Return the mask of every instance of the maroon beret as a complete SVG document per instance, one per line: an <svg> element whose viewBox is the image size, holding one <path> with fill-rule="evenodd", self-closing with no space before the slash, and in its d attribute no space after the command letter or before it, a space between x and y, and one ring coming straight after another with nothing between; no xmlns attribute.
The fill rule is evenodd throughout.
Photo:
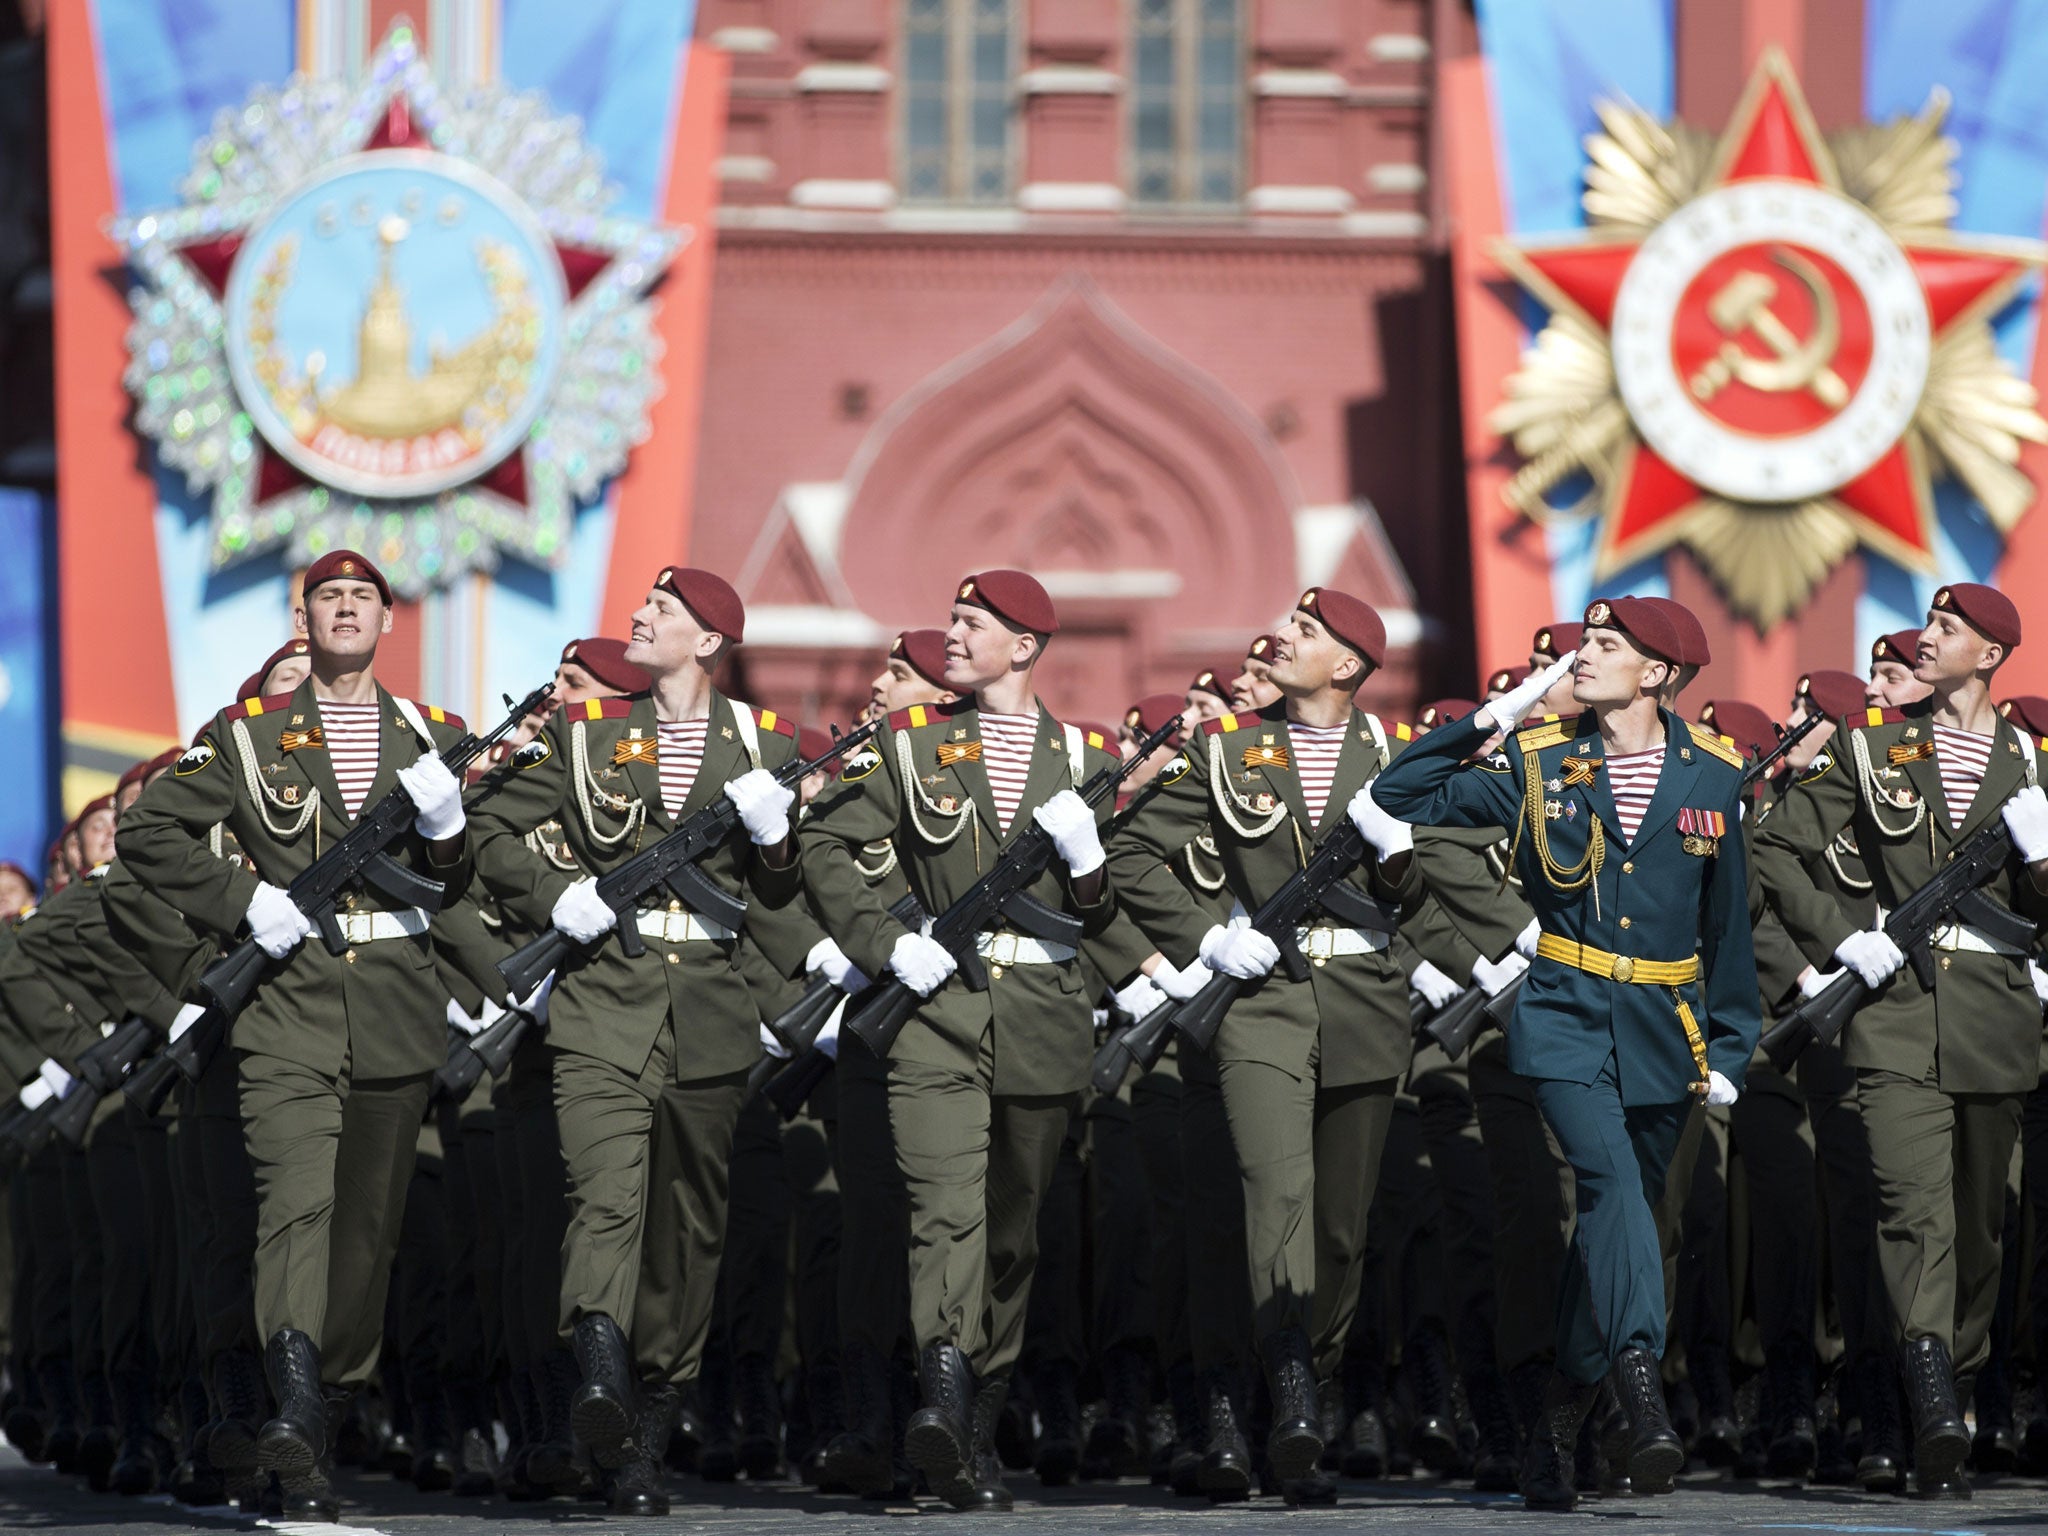
<svg viewBox="0 0 2048 1536"><path fill-rule="evenodd" d="M1765 710L1745 701L1730 699L1713 699L1703 705L1698 721L1730 741L1745 754L1754 757L1763 755L1775 746L1779 735L1777 724Z"/></svg>
<svg viewBox="0 0 2048 1536"><path fill-rule="evenodd" d="M1141 739L1155 731L1175 716L1185 713L1184 696L1167 693L1158 693L1141 698L1126 711L1123 720L1125 727Z"/></svg>
<svg viewBox="0 0 2048 1536"><path fill-rule="evenodd" d="M663 568L654 584L655 589L668 591L682 601L703 627L738 645L743 639L745 612L744 605L733 587L720 576L697 568L672 566Z"/></svg>
<svg viewBox="0 0 2048 1536"><path fill-rule="evenodd" d="M12 860L0 860L0 873L11 872L18 876L29 886L32 897L39 889L39 882L24 866ZM52 854L54 858L55 850L53 846Z"/></svg>
<svg viewBox="0 0 2048 1536"><path fill-rule="evenodd" d="M89 802L82 808L73 824L74 829L82 828L83 822L92 815L101 810L113 811L114 807L114 797L111 793L97 797Z"/></svg>
<svg viewBox="0 0 2048 1536"><path fill-rule="evenodd" d="M890 659L902 659L917 674L936 687L945 688L945 634L943 630L927 628L905 630L898 634L889 651Z"/></svg>
<svg viewBox="0 0 2048 1536"><path fill-rule="evenodd" d="M144 765L144 780L149 780L161 773L170 770L182 757L184 749L174 746L152 759Z"/></svg>
<svg viewBox="0 0 2048 1536"><path fill-rule="evenodd" d="M1531 671L1525 664L1500 668L1489 674L1481 691L1490 695L1504 693L1526 679Z"/></svg>
<svg viewBox="0 0 2048 1536"><path fill-rule="evenodd" d="M997 569L965 576L956 588L955 601L985 608L1018 629L1041 635L1058 633L1059 625L1052 601L1039 581L1021 570Z"/></svg>
<svg viewBox="0 0 2048 1536"><path fill-rule="evenodd" d="M1270 659L1275 637L1271 634L1262 634L1253 638L1247 648L1245 660L1265 661Z"/></svg>
<svg viewBox="0 0 2048 1536"><path fill-rule="evenodd" d="M2018 696L1999 703L1998 708L2002 716L2015 722L2031 734L2048 738L2048 699L2037 696Z"/></svg>
<svg viewBox="0 0 2048 1536"><path fill-rule="evenodd" d="M833 739L829 732L820 726L801 726L797 733L797 757L801 760L808 761L819 757L831 748Z"/></svg>
<svg viewBox="0 0 2048 1536"><path fill-rule="evenodd" d="M1355 651L1375 669L1383 665L1386 649L1386 633L1382 617L1368 604L1355 597L1332 588L1315 587L1304 592L1296 607L1316 618L1337 638Z"/></svg>
<svg viewBox="0 0 2048 1536"><path fill-rule="evenodd" d="M646 671L625 660L626 642L611 637L591 637L572 641L563 648L560 659L563 663L574 662L603 686L623 694L641 692L649 686Z"/></svg>
<svg viewBox="0 0 2048 1536"><path fill-rule="evenodd" d="M1841 670L1823 669L1807 673L1800 678L1796 690L1798 696L1810 699L1818 713L1829 719L1837 720L1862 711L1866 706L1865 680Z"/></svg>
<svg viewBox="0 0 2048 1536"><path fill-rule="evenodd" d="M1613 599L1595 599L1585 611L1584 628L1608 627L1621 631L1647 655L1681 665L1702 664L1690 658L1699 655L1699 645L1677 614L1685 611L1682 606L1662 599L1625 596Z"/></svg>
<svg viewBox="0 0 2048 1536"><path fill-rule="evenodd" d="M377 588L384 603L389 606L393 600L391 588L380 570L365 557L355 551L343 549L330 552L318 558L306 571L302 590L309 595L318 585L331 580L366 580Z"/></svg>
<svg viewBox="0 0 2048 1536"><path fill-rule="evenodd" d="M1710 663L1712 658L1706 630L1696 614L1687 606L1667 597L1646 597L1643 601L1659 608L1669 615L1672 623L1680 637L1681 653L1671 659L1685 666L1701 667Z"/></svg>
<svg viewBox="0 0 2048 1536"><path fill-rule="evenodd" d="M1459 719L1475 710L1478 706L1475 701L1456 698L1444 698L1433 701L1422 708L1417 717L1417 724L1426 730L1453 720Z"/></svg>
<svg viewBox="0 0 2048 1536"><path fill-rule="evenodd" d="M1582 624L1572 621L1558 621L1541 627L1532 638L1531 653L1557 660L1579 647L1583 631Z"/></svg>
<svg viewBox="0 0 2048 1536"><path fill-rule="evenodd" d="M131 785L140 782L148 772L151 765L149 761L142 761L134 764L122 773L117 782L115 793L117 797Z"/></svg>
<svg viewBox="0 0 2048 1536"><path fill-rule="evenodd" d="M1871 651L1872 666L1884 662L1896 662L1910 669L1917 665L1917 645L1922 629L1904 629L1881 636L1873 643Z"/></svg>
<svg viewBox="0 0 2048 1536"><path fill-rule="evenodd" d="M303 638L295 638L278 647L242 684L235 695L236 700L262 696L263 686L271 671L282 662L293 657L308 655L309 643Z"/></svg>
<svg viewBox="0 0 2048 1536"><path fill-rule="evenodd" d="M1229 679L1225 678L1216 668L1205 668L1195 676L1188 688L1188 692L1206 692L1228 702L1230 697Z"/></svg>
<svg viewBox="0 0 2048 1536"><path fill-rule="evenodd" d="M2021 622L2019 612L2010 599L1993 587L1975 583L1956 583L1942 588L1936 593L1930 612L1949 612L1961 618L1987 639L2010 650L2021 644Z"/></svg>

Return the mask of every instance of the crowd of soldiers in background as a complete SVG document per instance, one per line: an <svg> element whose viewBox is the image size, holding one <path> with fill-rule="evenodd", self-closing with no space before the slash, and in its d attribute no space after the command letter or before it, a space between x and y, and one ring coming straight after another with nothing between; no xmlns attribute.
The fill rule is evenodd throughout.
<svg viewBox="0 0 2048 1536"><path fill-rule="evenodd" d="M235 1110L182 1083L153 1116L110 1093L81 1140L7 1147L4 1434L23 1457L101 1489L261 1508L266 1490L208 1455L224 1426L245 1440L265 1415L260 1374L221 1381L217 1355L248 1337L249 1240L212 1218L207 1194L249 1174L219 1165L201 1124ZM1873 1271L1868 1173L1825 1116L1843 1096L1840 1062L1815 1049L1789 1077L1759 1060L1739 1105L1707 1111L1662 1207L1671 1344L1663 1364L1673 1418L1696 1470L1903 1492L1911 1458L1887 1310ZM337 1462L464 1497L601 1498L606 1476L574 1443L567 1404L579 1376L555 1307L566 1205L536 1033L500 1075L443 1078L419 1130L375 1379L332 1428ZM1550 1265L1570 1224L1570 1182L1561 1167L1509 1168L1527 1149L1493 1140L1477 1044L1455 1055L1419 1029L1370 1209L1359 1304L1338 1372L1320 1385L1324 1469L1354 1479L1425 1477L1509 1491L1549 1351ZM1235 1189L1214 1187L1213 1151L1189 1140L1173 1052L1073 1115L1041 1211L1025 1341L995 1437L1002 1464L1050 1486L1147 1478L1195 1499L1251 1491L1205 1473L1216 1451L1190 1346L1189 1266L1230 1222ZM902 1500L919 1490L900 1433L919 1396L907 1329L895 1330L885 1477L845 1475L873 1460L843 1390L837 1094L827 1073L800 1096L755 1092L741 1113L730 1156L730 1197L711 1333L665 1452L668 1472L714 1483L801 1481L829 1493ZM1989 1360L1965 1387L1977 1471L2048 1477L2048 1309L2048 1078L2043 1078L2008 1182L2001 1286ZM104 987L33 937L36 906L114 858L116 820L177 752L134 767L63 830L40 873L0 864L0 1031L29 1009L57 1006L112 1028ZM1833 718L1914 699L1912 631L1878 642L1867 677L1816 671L1778 711L1719 697L1684 710L1752 757L1811 711ZM1107 735L1126 751L1178 708L1196 722L1275 703L1259 636L1236 665L1201 672L1182 697L1139 701ZM553 709L635 685L613 641L566 647ZM943 691L928 641L910 637L875 682L875 710ZM248 699L291 691L307 669L301 642L274 654L240 691ZM1573 647L1575 624L1543 630L1532 657L1485 680L1489 699ZM1579 1487L1594 1494L1626 1483L1603 1457L1597 1413L1580 1442ZM1133 996L1092 975L1101 1038L1132 1023ZM802 993L802 974L754 983L767 1016ZM1480 700L1439 699L1416 713L1416 733L1473 709ZM2048 732L2048 700L2012 699L2005 712L2032 733ZM1261 1385L1250 1380L1244 1433L1258 1466ZM1797 775L1827 744L1824 728L1783 766ZM1418 1019L1449 1000L1418 984ZM480 1018L450 1022L457 1054ZM824 746L807 728L800 756Z"/></svg>

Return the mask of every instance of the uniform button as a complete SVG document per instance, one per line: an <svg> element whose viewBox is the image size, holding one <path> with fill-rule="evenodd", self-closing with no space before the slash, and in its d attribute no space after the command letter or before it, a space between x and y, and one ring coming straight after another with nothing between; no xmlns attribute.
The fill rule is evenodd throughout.
<svg viewBox="0 0 2048 1536"><path fill-rule="evenodd" d="M666 956L667 962L671 964L678 964L680 960L679 954L675 952L669 952Z"/></svg>
<svg viewBox="0 0 2048 1536"><path fill-rule="evenodd" d="M345 962L349 964L355 963L357 957L355 950L351 949L345 953Z"/></svg>
<svg viewBox="0 0 2048 1536"><path fill-rule="evenodd" d="M999 965L992 965L990 968L990 975L992 979L999 979L1004 975L1003 967Z"/></svg>
<svg viewBox="0 0 2048 1536"><path fill-rule="evenodd" d="M1951 957L1943 956L1940 961L1940 969L1947 970L1951 968L1952 961Z"/></svg>
<svg viewBox="0 0 2048 1536"><path fill-rule="evenodd" d="M1632 861L1625 861L1622 866L1622 872L1625 874L1633 873L1633 865Z"/></svg>
<svg viewBox="0 0 2048 1536"><path fill-rule="evenodd" d="M1619 926L1624 929L1631 928L1631 919L1627 916L1622 916L1619 921Z"/></svg>

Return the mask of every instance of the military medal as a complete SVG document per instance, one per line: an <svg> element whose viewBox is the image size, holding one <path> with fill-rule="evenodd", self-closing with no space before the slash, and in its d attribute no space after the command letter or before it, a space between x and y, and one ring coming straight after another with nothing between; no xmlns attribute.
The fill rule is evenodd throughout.
<svg viewBox="0 0 2048 1536"><path fill-rule="evenodd" d="M1269 793L1262 793L1255 797L1254 806L1256 811L1262 813L1271 811L1275 804L1274 796Z"/></svg>
<svg viewBox="0 0 2048 1536"><path fill-rule="evenodd" d="M955 797L948 795L941 797L938 803L939 810L943 813L950 814L955 812L957 808L957 802Z"/></svg>
<svg viewBox="0 0 2048 1536"><path fill-rule="evenodd" d="M1563 786L1588 785L1594 784L1600 763L1600 759L1586 759L1575 757L1567 757L1561 762Z"/></svg>
<svg viewBox="0 0 2048 1536"><path fill-rule="evenodd" d="M964 761L980 761L982 754L982 743L978 741L960 743L956 742L942 743L937 746L936 753L938 766L943 769Z"/></svg>
<svg viewBox="0 0 2048 1536"><path fill-rule="evenodd" d="M1682 835L1681 846L1687 854L1700 857L1711 857L1718 853L1719 839L1726 834L1726 818L1723 812L1694 808L1681 808L1677 815L1677 826Z"/></svg>
<svg viewBox="0 0 2048 1536"><path fill-rule="evenodd" d="M1564 813L1564 803L1558 800L1553 799L1545 801L1544 812L1546 819L1553 820L1560 819Z"/></svg>

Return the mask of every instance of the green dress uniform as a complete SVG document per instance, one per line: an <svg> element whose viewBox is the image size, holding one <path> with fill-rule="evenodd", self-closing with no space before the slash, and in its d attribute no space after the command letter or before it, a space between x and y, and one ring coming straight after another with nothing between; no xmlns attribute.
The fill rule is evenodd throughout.
<svg viewBox="0 0 2048 1536"><path fill-rule="evenodd" d="M372 1377L380 1349L385 1293L430 1076L445 1056L445 1006L423 913L404 909L373 889L345 897L339 917L349 946L341 956L310 940L275 965L233 1026L230 1044L259 1213L253 1267L256 1332L266 1341L291 1328L315 1341L327 1385L350 1390ZM226 938L237 933L260 878L284 888L352 825L324 744L319 701L309 680L292 693L251 699L219 712L171 771L154 781L121 819L119 856L144 886L204 927ZM440 711L401 704L377 689L378 767L364 806L397 788L397 771L461 738L462 722ZM467 844L444 866L416 831L394 844L393 855L458 895L470 876ZM217 858L210 844L213 828L225 825L247 864Z"/></svg>
<svg viewBox="0 0 2048 1536"><path fill-rule="evenodd" d="M1937 934L1932 988L1907 969L1892 978L1860 1009L1843 1034L1845 1060L1854 1070L1877 1183L1879 1259L1898 1335L1910 1349L1932 1339L1962 1373L1983 1364L1999 1285L2006 1178L2024 1098L2039 1078L2041 1015L2023 952L1960 923ZM1976 796L1956 827L1943 791L1929 703L1847 717L1834 740L1758 828L1757 856L1770 899L1792 939L1823 970L1858 923L1814 869L1844 831L1851 833L1880 908L1891 909L1931 879L1954 850L1999 817L2003 802L2038 777L2048 746L2003 722ZM2048 899L2015 857L1983 890L2036 924L2048 917Z"/></svg>
<svg viewBox="0 0 2048 1536"><path fill-rule="evenodd" d="M1537 1083L1538 1100L1575 1173L1578 1222L1559 1297L1557 1367L1571 1382L1597 1383L1627 1350L1662 1355L1667 1319L1654 1210L1679 1133L1711 1069L1740 1086L1759 1033L1758 993L1746 906L1747 875L1739 825L1740 758L1719 740L1662 711L1666 753L1653 796L1632 839L1624 834L1604 769L1604 748L1591 715L1525 727L1485 764L1462 766L1488 733L1469 719L1434 730L1382 775L1374 795L1389 813L1420 825L1516 826L1518 874L1544 932L1508 1032L1510 1064Z"/></svg>
<svg viewBox="0 0 2048 1536"><path fill-rule="evenodd" d="M611 935L564 965L550 999L547 1043L555 1115L570 1188L568 1226L562 1243L558 1327L573 1336L584 1319L606 1318L627 1332L642 1381L667 1387L694 1379L712 1312L728 1195L726 1166L748 1071L759 1055L760 1008L739 966L735 933L676 902L656 899L633 915L645 949L631 958ZM756 766L779 769L795 754L792 723L711 692L704 754L684 804L673 814L662 801L657 753L658 723L652 697L590 699L557 713L540 736L512 755L474 821L479 877L510 919L540 931L575 875L529 846L529 833L558 821L577 870L601 877L721 798L729 781ZM699 871L729 895L744 900L762 865L743 828L735 824L727 840L699 861ZM750 930L782 920L756 901L746 911Z"/></svg>
<svg viewBox="0 0 2048 1536"><path fill-rule="evenodd" d="M976 993L956 974L921 1003L883 1064L855 1066L864 1047L847 1038L841 1049L842 1133L854 1132L854 1074L884 1071L890 1131L909 1207L909 1321L922 1355L955 1346L986 1386L974 1417L991 1428L1019 1352L1037 1255L1037 1211L1091 1066L1092 1009L1082 966L1071 949L998 928L982 941L991 984ZM818 919L863 974L885 978L895 941L906 931L889 914L887 892L861 866L885 840L894 846L900 871L928 914L940 915L998 861L1045 802L1114 760L1099 736L1062 726L1040 707L1026 784L1007 825L1002 824L981 754L980 712L970 700L914 707L891 714L871 756L850 767L812 805L798 832L801 878ZM1099 933L1115 914L1110 894L1085 907L1074 896L1057 858L1028 892L1047 906L1080 917L1085 933ZM885 1314L869 1320L874 1329L894 1327Z"/></svg>
<svg viewBox="0 0 2048 1536"><path fill-rule="evenodd" d="M1294 1417L1305 1389L1312 1407L1314 1384L1304 1374L1334 1377L1358 1302L1366 1223L1398 1082L1412 1055L1407 977L1389 951L1397 908L1418 906L1424 892L1410 859L1392 880L1377 862L1353 873L1349 881L1385 915L1378 929L1351 928L1318 916L1299 938L1311 961L1308 979L1297 983L1278 970L1247 987L1224 1018L1212 1051L1242 1192L1253 1328L1275 1395ZM1128 909L1172 964L1191 965L1216 917L1173 875L1166 862L1197 837L1212 838L1232 896L1253 911L1305 864L1313 844L1342 824L1350 800L1412 735L1405 725L1387 730L1370 713L1351 711L1321 816L1311 818L1291 756L1284 705L1205 722L1201 738L1161 774L1161 786L1110 847L1110 869Z"/></svg>

